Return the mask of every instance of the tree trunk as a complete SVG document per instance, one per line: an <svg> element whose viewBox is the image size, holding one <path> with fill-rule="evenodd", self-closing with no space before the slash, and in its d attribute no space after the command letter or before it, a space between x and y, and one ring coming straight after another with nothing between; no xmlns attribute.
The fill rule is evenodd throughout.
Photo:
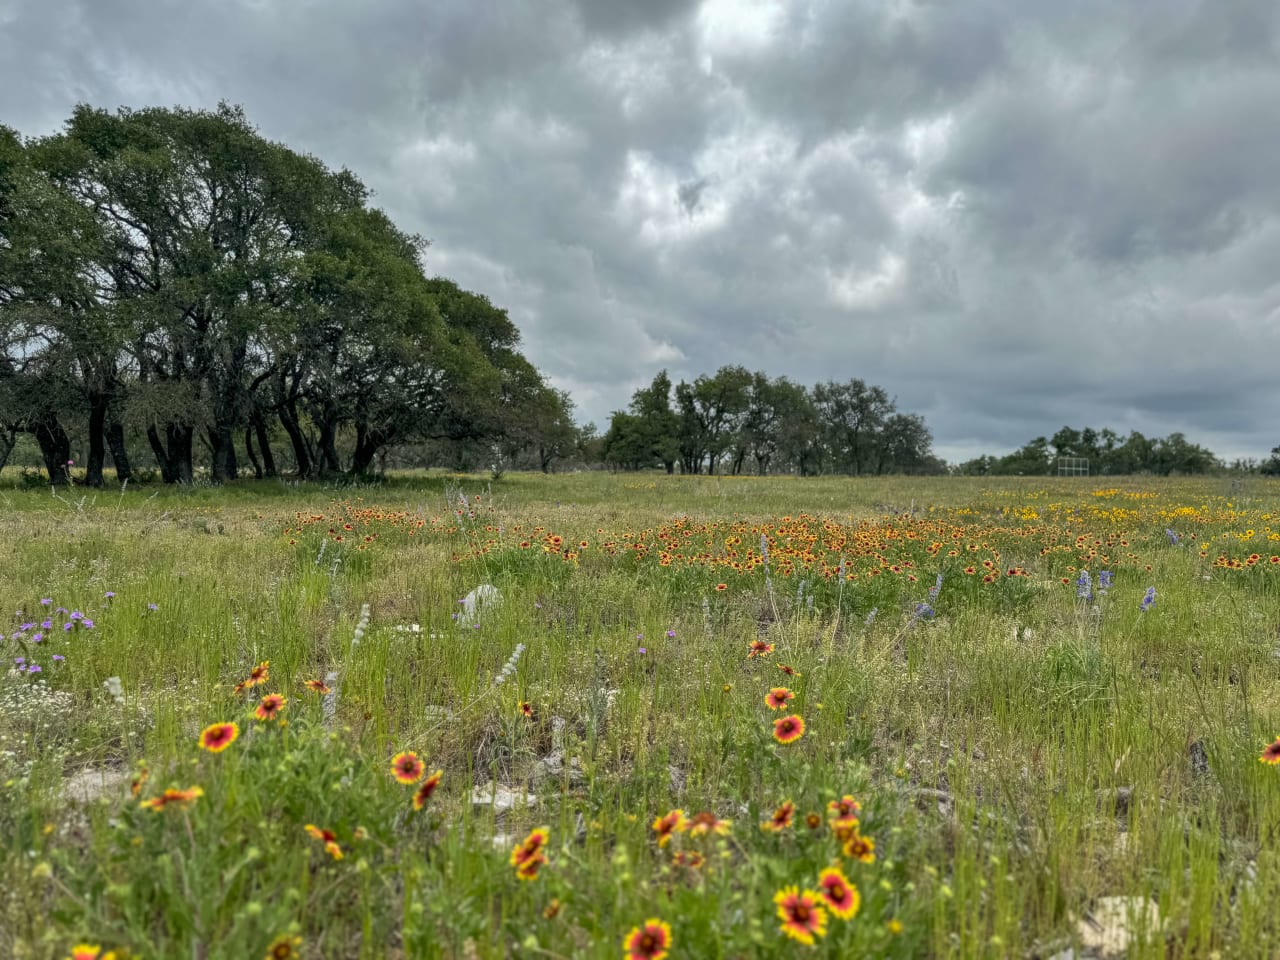
<svg viewBox="0 0 1280 960"><path fill-rule="evenodd" d="M309 450L300 426L295 406L292 402L281 404L278 414L282 425L289 437L294 453L297 466L298 475L304 479L312 475L313 465Z"/></svg>
<svg viewBox="0 0 1280 960"><path fill-rule="evenodd" d="M263 469L254 451L253 444L253 430L246 427L244 439L247 457L251 464L254 470L255 478L259 480L263 479Z"/></svg>
<svg viewBox="0 0 1280 960"><path fill-rule="evenodd" d="M278 476L278 471L270 445L265 422L260 413L254 416L254 428L256 432L259 451L263 465L261 477L274 478Z"/></svg>
<svg viewBox="0 0 1280 960"><path fill-rule="evenodd" d="M109 420L106 429L106 439L118 479L122 483L132 480L132 472L125 442L123 426L119 421Z"/></svg>
<svg viewBox="0 0 1280 960"><path fill-rule="evenodd" d="M234 436L229 424L217 424L209 429L212 475L212 480L216 483L223 483L236 478L236 466Z"/></svg>
<svg viewBox="0 0 1280 960"><path fill-rule="evenodd" d="M34 424L31 430L39 444L51 484L56 485L65 485L69 482L70 440L62 426L53 414L47 414L44 418Z"/></svg>
<svg viewBox="0 0 1280 960"><path fill-rule="evenodd" d="M190 484L194 477L193 464L194 426L172 423L166 424L166 432L168 443L168 457L173 470L174 482Z"/></svg>
<svg viewBox="0 0 1280 960"><path fill-rule="evenodd" d="M146 431L148 440L155 458L160 468L163 482L168 484L177 482L177 471L171 461L158 430L154 424L149 424Z"/></svg>
<svg viewBox="0 0 1280 960"><path fill-rule="evenodd" d="M107 398L101 391L91 390L89 394L88 440L89 448L86 468L85 485L96 488L103 486L103 472L105 461L105 436L107 409Z"/></svg>
<svg viewBox="0 0 1280 960"><path fill-rule="evenodd" d="M326 416L324 420L319 424L320 434L318 443L320 452L320 469L322 473L340 473L340 462L336 447L336 434L337 424L334 418Z"/></svg>

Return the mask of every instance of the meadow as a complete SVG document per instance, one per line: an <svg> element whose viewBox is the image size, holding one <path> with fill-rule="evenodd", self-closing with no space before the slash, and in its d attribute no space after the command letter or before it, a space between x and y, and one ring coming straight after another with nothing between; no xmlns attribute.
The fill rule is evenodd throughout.
<svg viewBox="0 0 1280 960"><path fill-rule="evenodd" d="M100 492L0 489L0 654L0 956L19 958L548 958L1001 957L1266 958L1280 950L1280 640L1280 481L1215 479L773 479L591 474L487 477L404 475L368 488L256 483ZM488 603L461 603L484 583L499 593Z"/></svg>

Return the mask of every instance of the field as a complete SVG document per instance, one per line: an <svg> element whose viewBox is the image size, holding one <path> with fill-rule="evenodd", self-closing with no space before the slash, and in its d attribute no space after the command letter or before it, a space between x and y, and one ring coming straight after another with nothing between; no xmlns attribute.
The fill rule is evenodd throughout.
<svg viewBox="0 0 1280 960"><path fill-rule="evenodd" d="M1280 766L1267 763L1280 730L1280 482L1215 480L817 480L588 475L400 478L364 489L267 484L100 493L0 490L0 570L5 610L0 713L0 956L20 958L544 958L1005 957L1258 958L1280 956ZM501 595L487 604L459 603L483 583Z"/></svg>

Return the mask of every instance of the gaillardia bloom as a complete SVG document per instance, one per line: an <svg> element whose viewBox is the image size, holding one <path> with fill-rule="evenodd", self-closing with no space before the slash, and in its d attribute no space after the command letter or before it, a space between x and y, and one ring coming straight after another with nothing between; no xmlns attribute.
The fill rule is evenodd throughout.
<svg viewBox="0 0 1280 960"><path fill-rule="evenodd" d="M192 804L200 797L204 795L203 789L197 785L185 790L170 788L157 796L140 802L141 807L156 812L171 806L184 809Z"/></svg>
<svg viewBox="0 0 1280 960"><path fill-rule="evenodd" d="M678 851L673 854L672 862L676 867L685 867L694 870L701 868L705 864L706 860L702 853L695 851Z"/></svg>
<svg viewBox="0 0 1280 960"><path fill-rule="evenodd" d="M865 863L874 863L876 858L874 841L870 838L862 835L855 830L853 836L846 840L843 845L843 853L847 856Z"/></svg>
<svg viewBox="0 0 1280 960"><path fill-rule="evenodd" d="M414 751L405 751L396 755L391 761L391 773L398 782L405 785L411 785L417 783L422 777L425 771L425 765Z"/></svg>
<svg viewBox="0 0 1280 960"><path fill-rule="evenodd" d="M240 730L237 724L233 722L220 722L209 725L200 733L199 746L203 749L216 753L223 751L238 738Z"/></svg>
<svg viewBox="0 0 1280 960"><path fill-rule="evenodd" d="M697 837L712 833L723 836L729 835L731 827L731 821L719 819L711 812L704 811L697 814L688 821L688 832L691 837Z"/></svg>
<svg viewBox="0 0 1280 960"><path fill-rule="evenodd" d="M832 831L837 841L842 844L847 843L858 835L859 820L854 816L833 818L830 822Z"/></svg>
<svg viewBox="0 0 1280 960"><path fill-rule="evenodd" d="M688 827L688 822L682 809L675 809L664 815L655 819L652 824L652 828L655 832L659 847L665 847L674 833L683 833Z"/></svg>
<svg viewBox="0 0 1280 960"><path fill-rule="evenodd" d="M520 701L518 704L518 708L525 718L533 719L534 713L532 704L528 701Z"/></svg>
<svg viewBox="0 0 1280 960"><path fill-rule="evenodd" d="M831 816L835 818L846 818L857 817L861 809L860 805L852 795L846 794L838 800L834 800L828 803L827 808Z"/></svg>
<svg viewBox="0 0 1280 960"><path fill-rule="evenodd" d="M785 674L792 677L797 677L801 675L790 665L777 663L778 668Z"/></svg>
<svg viewBox="0 0 1280 960"><path fill-rule="evenodd" d="M672 935L670 925L656 918L650 918L642 926L634 927L623 940L623 947L626 952L625 960L662 960L667 957L672 941Z"/></svg>
<svg viewBox="0 0 1280 960"><path fill-rule="evenodd" d="M251 670L249 677L237 684L233 690L237 694L265 683L269 681L269 661L263 661Z"/></svg>
<svg viewBox="0 0 1280 960"><path fill-rule="evenodd" d="M512 850L509 863L516 868L518 879L531 880L536 878L539 868L547 862L544 849L549 839L549 830L544 826L532 830L526 838Z"/></svg>
<svg viewBox="0 0 1280 960"><path fill-rule="evenodd" d="M789 701L793 699L795 695L790 689L783 687L774 687L769 690L764 699L766 704L770 709L777 710L784 709Z"/></svg>
<svg viewBox="0 0 1280 960"><path fill-rule="evenodd" d="M101 946L97 945L83 944L79 944L72 947L70 956L66 960L97 960L101 952Z"/></svg>
<svg viewBox="0 0 1280 960"><path fill-rule="evenodd" d="M781 929L789 937L807 945L813 945L816 938L825 936L827 919L820 895L811 890L799 891L795 885L781 889L774 897L778 917L782 920Z"/></svg>
<svg viewBox="0 0 1280 960"><path fill-rule="evenodd" d="M1275 741L1265 747L1260 757L1261 762L1274 765L1280 764L1280 736L1278 736Z"/></svg>
<svg viewBox="0 0 1280 960"><path fill-rule="evenodd" d="M774 832L779 832L791 826L796 808L794 803L788 800L777 807L770 819L761 824L762 829Z"/></svg>
<svg viewBox="0 0 1280 960"><path fill-rule="evenodd" d="M331 689L322 679L309 679L303 682L305 686L312 691L323 695L331 693Z"/></svg>
<svg viewBox="0 0 1280 960"><path fill-rule="evenodd" d="M335 860L343 859L343 853L337 842L336 835L331 831L319 828L311 824L306 824L304 828L309 835L324 844L325 851Z"/></svg>
<svg viewBox="0 0 1280 960"><path fill-rule="evenodd" d="M424 780L415 792L413 800L413 806L415 810L421 810L431 798L442 778L442 770L436 770Z"/></svg>
<svg viewBox="0 0 1280 960"><path fill-rule="evenodd" d="M773 652L776 645L760 640L755 640L749 645L748 658L762 657Z"/></svg>
<svg viewBox="0 0 1280 960"><path fill-rule="evenodd" d="M774 721L773 737L779 743L785 745L793 743L802 737L805 731L805 721L798 715L790 715Z"/></svg>
<svg viewBox="0 0 1280 960"><path fill-rule="evenodd" d="M847 920L856 915L860 907L860 895L856 888L843 874L839 868L833 867L821 871L819 878L819 893L830 911L839 919Z"/></svg>
<svg viewBox="0 0 1280 960"><path fill-rule="evenodd" d="M276 719L281 711L287 703L287 699L282 694L268 694L263 696L255 710L255 717L261 721L270 721Z"/></svg>
<svg viewBox="0 0 1280 960"><path fill-rule="evenodd" d="M301 937L296 936L282 935L272 942L265 956L265 960L295 960L301 956L298 949L302 942Z"/></svg>

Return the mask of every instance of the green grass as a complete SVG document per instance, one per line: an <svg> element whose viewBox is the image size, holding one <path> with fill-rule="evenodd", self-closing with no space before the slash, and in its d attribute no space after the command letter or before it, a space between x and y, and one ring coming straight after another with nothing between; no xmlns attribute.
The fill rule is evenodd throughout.
<svg viewBox="0 0 1280 960"><path fill-rule="evenodd" d="M1081 919L1114 897L1153 899L1161 921L1131 929L1131 958L1280 956L1279 768L1258 762L1280 722L1280 483L1203 480L813 480L585 474L501 478L401 475L380 486L326 489L269 483L96 494L0 489L0 573L8 634L59 606L86 613L95 627L62 632L60 615L42 643L0 641L5 657L39 661L43 672L0 677L0 956L62 959L80 942L138 957L260 958L278 936L299 936L304 957L620 957L625 934L652 916L672 926L671 958L1048 956L1081 942ZM819 871L836 861L860 891L861 909L809 948L783 937L772 898L783 887L816 888ZM876 844L873 864L845 857L826 822L826 804L848 793L862 803L859 830ZM388 770L399 751L415 750L444 780L420 813ZM651 822L676 807L733 821L729 834L656 842ZM523 882L494 838L521 839L534 827L548 827L547 865ZM788 685L808 729L796 744L776 744L764 693ZM504 598L474 629L455 622L459 598L481 582L495 584ZM503 815L471 802L472 790L494 782L536 800ZM237 721L242 736L218 755L197 748L199 731L214 721ZM1093 603L1076 599L1078 568L1113 570L1116 585ZM166 786L204 790L188 809L143 810ZM262 692L285 694L287 725L255 721L252 710ZM339 675L335 717L301 681ZM88 772L121 780L87 801L67 785ZM777 834L759 828L784 799L796 804L795 825ZM303 827L333 830L345 856L335 861ZM270 682L236 696L232 687L269 659ZM938 573L945 575L934 617L915 614ZM674 851L702 854L703 867L676 867ZM526 645L507 681L493 683L519 644ZM769 538L769 567L756 563L761 532ZM752 640L775 645L769 656L748 658ZM371 616L359 643L352 642L363 604ZM128 784L144 766L149 774L135 799ZM118 676L122 703L103 685Z"/></svg>

